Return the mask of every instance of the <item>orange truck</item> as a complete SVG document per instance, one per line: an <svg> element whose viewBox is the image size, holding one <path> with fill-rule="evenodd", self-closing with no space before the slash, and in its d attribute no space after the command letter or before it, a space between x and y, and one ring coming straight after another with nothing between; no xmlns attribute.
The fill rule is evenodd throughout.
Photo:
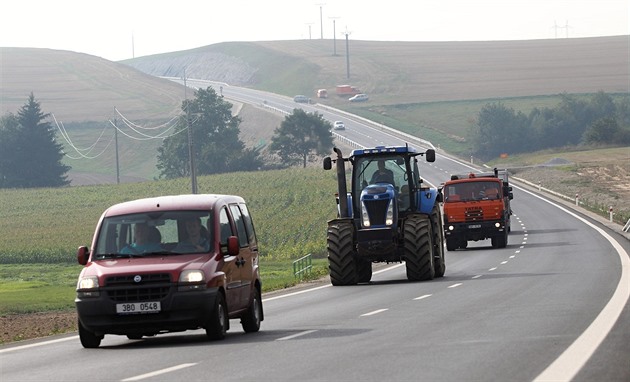
<svg viewBox="0 0 630 382"><path fill-rule="evenodd" d="M510 223L511 212L510 202L513 198L512 188L509 184L508 174L506 170L499 170L495 168L492 173L472 173L465 175L452 175L450 181L445 182L443 187L444 203L444 228L447 250L452 251L467 248L468 241L476 241L490 239L494 248L506 248L508 240L508 234L511 230Z"/></svg>
<svg viewBox="0 0 630 382"><path fill-rule="evenodd" d="M352 96L361 93L361 91L357 88L353 86L349 85L337 85L336 88L336 94L339 96Z"/></svg>

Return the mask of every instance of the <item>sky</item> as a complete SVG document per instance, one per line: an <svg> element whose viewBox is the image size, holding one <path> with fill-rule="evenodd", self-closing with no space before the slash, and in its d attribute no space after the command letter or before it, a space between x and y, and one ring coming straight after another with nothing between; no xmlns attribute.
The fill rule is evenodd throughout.
<svg viewBox="0 0 630 382"><path fill-rule="evenodd" d="M345 32L350 40L407 41L476 41L542 39L629 35L630 0L340 0L93 0L1 0L0 47L30 47L68 50L97 56L114 61L149 55L190 49L222 42L315 39L345 39Z"/></svg>

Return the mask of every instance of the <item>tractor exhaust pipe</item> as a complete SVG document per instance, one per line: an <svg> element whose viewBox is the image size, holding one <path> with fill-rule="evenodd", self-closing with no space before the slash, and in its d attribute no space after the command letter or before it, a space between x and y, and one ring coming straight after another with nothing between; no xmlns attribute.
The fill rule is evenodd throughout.
<svg viewBox="0 0 630 382"><path fill-rule="evenodd" d="M338 186L339 202L340 214L340 218L345 218L349 217L348 210L347 193L347 189L345 169L345 162L341 150L335 147L333 149L337 156L336 165Z"/></svg>

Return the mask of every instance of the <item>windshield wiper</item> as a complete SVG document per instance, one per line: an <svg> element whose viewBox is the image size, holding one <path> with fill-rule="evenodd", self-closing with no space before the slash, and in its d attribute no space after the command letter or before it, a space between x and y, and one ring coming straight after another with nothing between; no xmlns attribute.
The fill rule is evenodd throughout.
<svg viewBox="0 0 630 382"><path fill-rule="evenodd" d="M140 254L132 254L112 253L106 253L104 254L98 254L96 255L97 259L117 258L127 258L142 257L142 255Z"/></svg>

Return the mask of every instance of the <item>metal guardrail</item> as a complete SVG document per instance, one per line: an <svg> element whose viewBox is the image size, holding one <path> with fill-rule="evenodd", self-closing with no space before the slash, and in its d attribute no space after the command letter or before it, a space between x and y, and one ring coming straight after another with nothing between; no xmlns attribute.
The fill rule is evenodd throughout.
<svg viewBox="0 0 630 382"><path fill-rule="evenodd" d="M305 275L310 273L312 269L312 258L311 254L309 254L298 259L293 262L293 272L295 278L301 278Z"/></svg>

